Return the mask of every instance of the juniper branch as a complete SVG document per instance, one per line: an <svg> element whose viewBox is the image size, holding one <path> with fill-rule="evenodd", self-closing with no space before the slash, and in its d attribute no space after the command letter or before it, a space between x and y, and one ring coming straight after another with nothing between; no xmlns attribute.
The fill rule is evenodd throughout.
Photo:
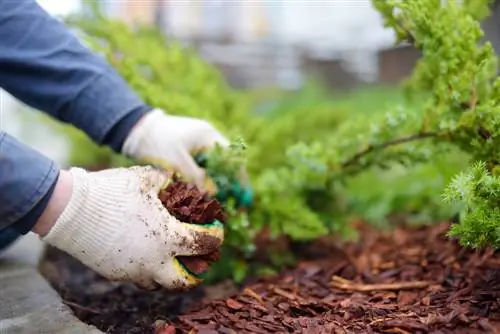
<svg viewBox="0 0 500 334"><path fill-rule="evenodd" d="M385 142L378 145L370 145L366 148L357 153L343 163L342 162L342 167L345 168L351 166L364 156L374 151L384 149L393 146L415 141L439 136L439 133L435 132L423 132L414 134L403 137L393 139Z"/></svg>

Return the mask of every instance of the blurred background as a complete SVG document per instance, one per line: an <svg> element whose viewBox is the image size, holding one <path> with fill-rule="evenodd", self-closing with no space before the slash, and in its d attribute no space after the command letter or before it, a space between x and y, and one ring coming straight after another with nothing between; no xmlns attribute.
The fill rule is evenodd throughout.
<svg viewBox="0 0 500 334"><path fill-rule="evenodd" d="M397 85L411 73L419 57L419 52L411 46L394 46L394 33L384 27L380 14L373 9L370 0L137 0L94 0L105 14L130 24L152 24L160 28L166 36L183 42L197 50L201 56L216 66L234 88L265 91L270 89L289 90L301 90L311 76L331 93L340 93L342 98L348 93L371 90L382 87L384 96L370 95L378 102L385 102L386 98L396 98ZM1 123L2 128L62 162L65 158L63 144L49 139L41 141L36 140L39 125L36 120L29 121L29 132L17 116L26 108L4 91L0 91ZM52 15L62 17L85 10L84 0L37 0ZM488 39L492 41L496 49L500 52L500 19L496 12L484 24Z"/></svg>
<svg viewBox="0 0 500 334"><path fill-rule="evenodd" d="M417 51L409 47L392 48L394 37L392 31L385 29L379 15L372 7L370 1L359 0L341 1L285 0L206 0L187 1L173 0L96 0L107 15L131 24L155 24L167 35L196 48L201 56L218 67L232 86L241 89L266 91L270 88L284 90L299 90L312 75L332 92L348 92L375 86L394 86L410 72L419 56ZM66 155L63 142L55 138L43 136L44 140L38 140L44 126L32 119L26 123L19 118L25 107L6 93L2 92L1 106L2 110L2 128L64 164ZM84 10L83 0L37 0L51 14L61 17Z"/></svg>

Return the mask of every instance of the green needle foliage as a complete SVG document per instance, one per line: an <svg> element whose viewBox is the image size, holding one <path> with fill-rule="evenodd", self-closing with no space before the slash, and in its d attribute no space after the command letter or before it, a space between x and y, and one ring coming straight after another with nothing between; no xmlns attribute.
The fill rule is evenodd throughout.
<svg viewBox="0 0 500 334"><path fill-rule="evenodd" d="M423 57L413 75L409 87L414 90L425 90L432 94L426 105L425 112L427 119L424 129L437 133L441 139L468 153L473 162L470 168L456 176L445 190L444 197L446 201L460 205L460 221L451 228L450 235L458 238L462 245L478 248L487 246L500 247L498 216L499 170L498 164L500 119L498 65L496 56L490 43L481 43L483 35L479 22L489 14L489 7L493 1L445 1L421 0L412 2L394 1L373 1L377 8L386 17L386 23L397 31L399 39L408 41L423 51Z"/></svg>
<svg viewBox="0 0 500 334"><path fill-rule="evenodd" d="M402 178L413 171L424 171L438 161L443 170L449 167L441 158L451 156L453 160L475 161L472 168L455 177L446 190L445 202L441 200L441 175L429 177L423 172L410 184L396 185L394 179L381 190L391 194L390 199L380 196L385 205L381 216L391 214L398 201L420 201L410 208L414 211L430 209L451 214L458 206L462 221L449 232L470 246L498 245L498 173L497 162L500 151L499 81L496 76L497 61L490 43L481 44L482 33L479 22L489 13L489 0L459 1L419 0L408 1L373 0L374 7L383 15L386 25L396 32L399 43L409 43L421 50L422 56L414 72L405 86L409 99L380 113L366 111L353 113L324 100L313 103L288 103L276 114L258 114L252 111L248 96L229 87L215 68L204 61L193 51L147 27L131 28L120 22L104 17L97 12L93 17L74 18L69 22L82 31L87 42L110 62L146 102L169 113L205 118L235 141L230 151L214 151L209 154L207 168L210 175L220 176L219 182L229 182L246 166L255 196L255 203L249 211L238 210L230 198L225 204L230 213L222 260L213 268L211 280L231 277L239 282L251 273L277 269L294 261L288 251L273 249L273 240L306 241L331 233L347 238L353 236L355 231L349 223L353 213L366 217L377 203L362 197L370 189L362 190L352 185L368 175L383 178L386 172L403 171ZM73 149L72 164L115 166L133 163L93 144L74 128L64 127ZM268 247L266 263L256 262L253 257L259 238L264 238ZM409 194L405 192L409 186L418 184L416 192Z"/></svg>
<svg viewBox="0 0 500 334"><path fill-rule="evenodd" d="M475 248L481 248L487 246L499 247L500 243L500 225L498 222L500 218L500 178L489 173L486 162L480 161L473 164L471 168L464 172L456 176L446 190L444 196L445 200L457 202L461 203L461 220L460 224L453 225L449 234L459 238L461 244Z"/></svg>

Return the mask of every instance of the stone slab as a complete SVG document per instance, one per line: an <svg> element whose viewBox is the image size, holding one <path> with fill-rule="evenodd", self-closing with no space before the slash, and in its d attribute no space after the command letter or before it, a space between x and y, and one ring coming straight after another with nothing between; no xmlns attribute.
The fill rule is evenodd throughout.
<svg viewBox="0 0 500 334"><path fill-rule="evenodd" d="M0 334L73 334L104 334L99 330L92 326L87 325L76 318L69 307L65 305L58 294L37 270L37 263L43 254L42 250L32 249L29 253L29 248L25 249L26 253L22 252L21 246L18 253L9 251L10 257L3 253L0 259ZM24 247L36 244L33 240L25 240ZM17 243L18 247L23 245Z"/></svg>

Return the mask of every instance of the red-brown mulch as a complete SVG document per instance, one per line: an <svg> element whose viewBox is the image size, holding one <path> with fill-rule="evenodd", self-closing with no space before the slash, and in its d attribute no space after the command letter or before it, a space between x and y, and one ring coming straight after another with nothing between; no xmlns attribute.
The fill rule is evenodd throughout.
<svg viewBox="0 0 500 334"><path fill-rule="evenodd" d="M172 215L182 222L203 225L211 224L215 221L222 223L226 223L227 215L222 206L219 202L199 190L196 186L177 180L169 183L166 189L160 191L159 196L160 201L168 211ZM192 273L199 276L209 270L212 263L219 260L220 256L220 249L216 249L210 253L198 256L180 256L176 258ZM198 244L203 248L210 247L213 242L213 238L206 238L206 240L198 240Z"/></svg>
<svg viewBox="0 0 500 334"><path fill-rule="evenodd" d="M331 246L330 256L302 262L297 268L284 273L278 278L252 284L226 298L198 300L203 296L203 288L181 295L161 291L145 292L122 286L113 287L84 268L72 268L78 272L69 273L68 267L75 262L54 250L44 265L53 268L49 278L81 319L109 333L154 333L153 323L160 318L166 322L156 321L157 333L195 333L405 333L500 333L500 286L499 255L491 250L476 252L462 248L444 235L448 229L448 223L415 229L401 228L389 233L382 233L364 229L361 242L345 246L343 252ZM99 286L102 292L96 292L95 286ZM323 254L328 248L323 244ZM180 311L182 315L174 317Z"/></svg>

